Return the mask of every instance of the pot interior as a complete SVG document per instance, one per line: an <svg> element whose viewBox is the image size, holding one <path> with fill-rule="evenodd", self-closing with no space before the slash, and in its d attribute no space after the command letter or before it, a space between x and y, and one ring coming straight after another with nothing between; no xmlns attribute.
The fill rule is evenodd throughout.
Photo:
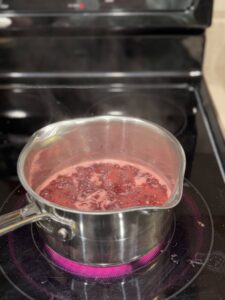
<svg viewBox="0 0 225 300"><path fill-rule="evenodd" d="M168 187L170 194L170 198L164 206L168 208L175 206L181 197L185 164L185 160L183 151L177 140L169 133L157 125L136 119L125 117L94 117L96 118L77 119L60 122L52 124L40 130L33 135L21 154L18 163L18 173L21 181L25 188L34 195L37 196L36 192L40 185L56 173L73 165L88 161L93 161L105 159L116 159L138 164L148 167L161 177Z"/></svg>

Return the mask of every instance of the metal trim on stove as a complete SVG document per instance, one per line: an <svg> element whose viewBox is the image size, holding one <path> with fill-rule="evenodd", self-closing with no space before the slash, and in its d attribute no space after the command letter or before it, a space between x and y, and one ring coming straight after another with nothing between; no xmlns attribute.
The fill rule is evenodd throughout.
<svg viewBox="0 0 225 300"><path fill-rule="evenodd" d="M211 99L209 93L204 77L201 81L200 86L200 93L198 93L195 89L196 96L203 118L206 127L214 153L216 157L219 168L224 182L225 184L225 142L220 128L217 119L216 113Z"/></svg>
<svg viewBox="0 0 225 300"><path fill-rule="evenodd" d="M189 77L194 77L199 78L203 73L199 70L192 70L188 71L175 71L167 72L169 71L163 72L157 71L135 72L90 72L92 73L84 72L28 72L6 72L0 73L0 78L75 78L73 79L80 78L102 78L102 76L109 78L119 78L117 79L124 78L143 78L156 77L160 78L175 77L180 77L178 76L186 77L191 76Z"/></svg>

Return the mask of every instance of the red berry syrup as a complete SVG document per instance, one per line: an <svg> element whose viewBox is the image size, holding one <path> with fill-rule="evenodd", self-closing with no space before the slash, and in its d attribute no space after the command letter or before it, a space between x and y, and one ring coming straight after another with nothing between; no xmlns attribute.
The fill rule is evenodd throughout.
<svg viewBox="0 0 225 300"><path fill-rule="evenodd" d="M103 211L120 209L141 206L161 206L169 199L169 191L164 181L149 169L137 164L132 164L124 161L110 160L101 160L103 161L89 162L73 166L56 174L39 188L39 192L40 196L54 203L66 207L86 211Z"/></svg>

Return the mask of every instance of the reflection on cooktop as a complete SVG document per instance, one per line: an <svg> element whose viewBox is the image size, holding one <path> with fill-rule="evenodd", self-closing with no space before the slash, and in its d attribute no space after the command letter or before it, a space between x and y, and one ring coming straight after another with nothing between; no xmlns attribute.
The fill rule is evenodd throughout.
<svg viewBox="0 0 225 300"><path fill-rule="evenodd" d="M134 90L129 92L121 93L114 93L114 95L102 101L101 100L97 102L90 108L89 112L94 115L101 115L124 116L130 116L149 120L158 124L164 127L168 130L176 135L178 135L183 131L186 126L187 121L185 111L181 106L168 96L167 97L158 95L157 94L153 95L146 93L136 93Z"/></svg>
<svg viewBox="0 0 225 300"><path fill-rule="evenodd" d="M20 151L27 141L31 134L47 124L67 119L85 117L99 115L120 115L141 118L158 124L165 128L177 136L184 147L186 151L187 158L192 155L195 145L195 138L196 134L195 123L196 99L194 93L185 88L180 89L172 88L155 88L130 85L126 85L119 88L108 85L99 86L95 85L82 87L70 86L63 87L57 86L53 87L49 86L37 87L20 87L4 89L0 89L0 95L1 99L0 108L0 140L1 144L0 159L2 162L0 165L0 176L5 176L5 174L11 174L15 175L16 169L16 161Z"/></svg>

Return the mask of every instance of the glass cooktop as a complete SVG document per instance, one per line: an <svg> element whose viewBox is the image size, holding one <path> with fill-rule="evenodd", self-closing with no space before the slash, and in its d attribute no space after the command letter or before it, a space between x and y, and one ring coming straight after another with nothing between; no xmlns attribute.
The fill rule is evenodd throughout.
<svg viewBox="0 0 225 300"><path fill-rule="evenodd" d="M105 299L128 300L173 299L223 299L225 292L224 284L225 276L225 196L224 185L206 127L201 105L201 96L197 89L188 85L165 85L129 84L125 85L111 84L112 85L52 86L7 85L0 87L0 95L2 100L0 104L0 176L1 198L1 214L22 206L25 201L25 194L16 176L16 163L20 150L34 131L49 123L70 118L98 115L132 116L152 121L166 128L178 138L184 148L187 159L187 167L182 200L174 211L174 220L170 235L158 255L152 260L126 275L113 278L93 278L83 277L65 270L49 257L34 225L25 227L0 238L0 271L0 287L1 299Z"/></svg>

